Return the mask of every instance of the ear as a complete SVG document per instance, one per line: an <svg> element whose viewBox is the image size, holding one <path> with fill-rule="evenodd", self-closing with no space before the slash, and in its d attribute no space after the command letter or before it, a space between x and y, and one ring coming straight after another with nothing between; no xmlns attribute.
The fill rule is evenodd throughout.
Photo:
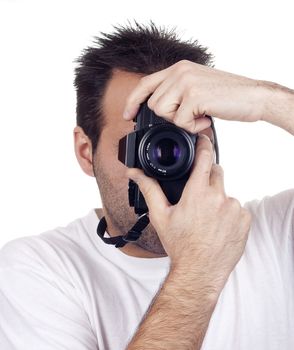
<svg viewBox="0 0 294 350"><path fill-rule="evenodd" d="M74 142L75 154L80 166L85 173L90 176L94 177L93 168L92 149L92 145L91 141L87 135L86 135L81 127L77 126L73 129Z"/></svg>

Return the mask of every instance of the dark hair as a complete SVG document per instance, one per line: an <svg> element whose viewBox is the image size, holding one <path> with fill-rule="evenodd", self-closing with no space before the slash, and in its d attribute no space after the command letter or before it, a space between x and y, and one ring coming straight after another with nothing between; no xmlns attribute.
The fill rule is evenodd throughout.
<svg viewBox="0 0 294 350"><path fill-rule="evenodd" d="M94 45L85 49L77 60L78 66L75 70L75 79L74 83L77 91L77 105L76 109L77 119L77 125L81 127L92 142L93 155L96 149L102 129L105 124L102 102L106 86L112 75L113 69L118 69L130 72L145 74L150 74L168 67L183 59L189 60L204 65L211 65L213 59L213 55L207 52L207 48L199 45L197 40L187 41L180 40L174 28L170 29L158 27L151 21L149 25L140 25L135 21L134 27L129 23L125 26L114 26L115 31L112 33L106 33L100 32L101 36L94 38Z"/></svg>

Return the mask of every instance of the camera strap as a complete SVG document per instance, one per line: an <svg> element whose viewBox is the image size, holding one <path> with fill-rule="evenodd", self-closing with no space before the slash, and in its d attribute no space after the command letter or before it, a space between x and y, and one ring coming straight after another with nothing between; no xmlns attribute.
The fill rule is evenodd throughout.
<svg viewBox="0 0 294 350"><path fill-rule="evenodd" d="M107 223L105 217L102 217L98 224L97 231L98 236L106 243L115 245L116 249L122 247L127 244L127 243L136 241L141 235L143 230L148 226L149 222L148 212L146 212L138 217L138 219L136 223L127 233L128 234L108 238L104 237L107 227Z"/></svg>

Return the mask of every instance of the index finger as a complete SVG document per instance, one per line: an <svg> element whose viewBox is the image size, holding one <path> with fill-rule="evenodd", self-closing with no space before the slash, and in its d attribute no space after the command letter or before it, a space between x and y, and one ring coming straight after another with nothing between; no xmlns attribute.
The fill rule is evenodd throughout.
<svg viewBox="0 0 294 350"><path fill-rule="evenodd" d="M145 101L156 89L160 85L167 75L168 68L151 74L141 78L138 84L127 98L126 103L123 114L123 118L126 120L130 120L134 118L138 111L141 103Z"/></svg>

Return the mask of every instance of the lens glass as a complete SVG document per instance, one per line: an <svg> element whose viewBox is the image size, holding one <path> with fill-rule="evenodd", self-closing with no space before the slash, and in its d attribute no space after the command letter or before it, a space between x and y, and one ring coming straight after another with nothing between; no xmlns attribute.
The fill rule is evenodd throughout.
<svg viewBox="0 0 294 350"><path fill-rule="evenodd" d="M171 166L175 164L179 159L181 156L181 150L178 143L174 140L169 138L163 138L158 141L153 149L153 156L154 158L160 165L165 166Z"/></svg>
<svg viewBox="0 0 294 350"><path fill-rule="evenodd" d="M190 170L194 158L195 138L191 136L185 131L173 125L166 124L164 125L158 125L149 129L143 136L139 143L138 152L138 160L142 167L148 175L160 179L172 180L183 177Z"/></svg>

